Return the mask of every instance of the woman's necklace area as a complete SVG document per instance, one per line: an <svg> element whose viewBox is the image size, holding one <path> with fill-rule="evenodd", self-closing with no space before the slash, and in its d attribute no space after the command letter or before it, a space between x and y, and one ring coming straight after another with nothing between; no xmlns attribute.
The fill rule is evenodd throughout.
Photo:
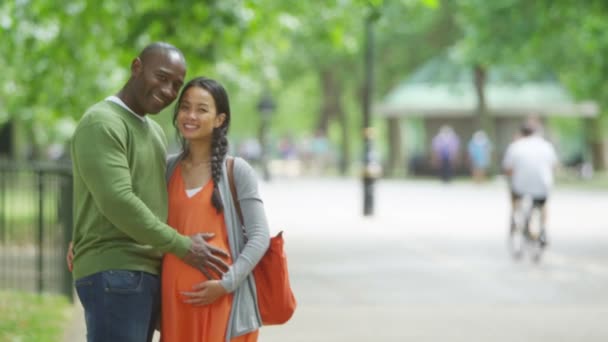
<svg viewBox="0 0 608 342"><path fill-rule="evenodd" d="M200 161L195 163L189 160L183 160L182 163L189 169L205 165L207 166L211 164L211 160Z"/></svg>

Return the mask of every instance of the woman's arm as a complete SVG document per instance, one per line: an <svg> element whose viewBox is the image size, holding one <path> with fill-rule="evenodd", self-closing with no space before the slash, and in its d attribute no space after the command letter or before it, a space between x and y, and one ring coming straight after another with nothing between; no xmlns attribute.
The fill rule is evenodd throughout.
<svg viewBox="0 0 608 342"><path fill-rule="evenodd" d="M228 272L224 274L221 284L228 292L233 292L246 278L249 275L268 249L270 240L270 236L268 224L263 203L258 190L257 175L251 166L245 161L240 158L235 158L234 163L234 180L238 199L243 216L245 233L247 237L247 241L241 252L231 266Z"/></svg>

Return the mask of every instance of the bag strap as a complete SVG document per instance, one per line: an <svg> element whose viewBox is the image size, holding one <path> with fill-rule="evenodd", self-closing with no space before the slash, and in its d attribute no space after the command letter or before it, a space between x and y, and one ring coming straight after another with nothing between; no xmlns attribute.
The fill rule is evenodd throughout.
<svg viewBox="0 0 608 342"><path fill-rule="evenodd" d="M238 199L236 189L234 178L234 166L235 158L230 156L226 157L227 169L228 178L229 186L231 191L233 202L238 214L241 225L244 226L243 216L240 205ZM283 231L280 231L275 237L282 238Z"/></svg>
<svg viewBox="0 0 608 342"><path fill-rule="evenodd" d="M241 225L244 225L243 217L239 201L238 200L235 183L234 178L234 169L235 157L227 157L227 168L228 180L232 196L233 203L237 211L240 221Z"/></svg>

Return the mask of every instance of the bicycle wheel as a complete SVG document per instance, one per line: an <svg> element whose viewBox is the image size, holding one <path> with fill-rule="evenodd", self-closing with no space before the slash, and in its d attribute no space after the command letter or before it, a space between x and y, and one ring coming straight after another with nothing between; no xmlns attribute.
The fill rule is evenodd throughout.
<svg viewBox="0 0 608 342"><path fill-rule="evenodd" d="M542 223L541 210L538 208L532 208L528 222L528 229L529 233L526 238L527 249L529 253L532 260L537 263L540 262L542 255L544 249L540 241L540 236L542 227Z"/></svg>
<svg viewBox="0 0 608 342"><path fill-rule="evenodd" d="M510 232L508 243L509 251L514 260L520 260L523 255L523 250L524 238L521 230L517 230Z"/></svg>
<svg viewBox="0 0 608 342"><path fill-rule="evenodd" d="M524 232L526 217L526 208L521 205L514 210L512 219L513 225L509 232L508 241L508 248L511 255L515 260L519 260L523 255L525 241Z"/></svg>

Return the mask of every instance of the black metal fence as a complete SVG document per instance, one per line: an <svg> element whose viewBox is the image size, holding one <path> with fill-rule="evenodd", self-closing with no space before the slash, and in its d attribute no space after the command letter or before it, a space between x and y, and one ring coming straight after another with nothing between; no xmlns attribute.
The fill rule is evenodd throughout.
<svg viewBox="0 0 608 342"><path fill-rule="evenodd" d="M72 224L72 177L70 164L40 163L22 163L0 159L0 289L11 289L23 291L63 293L71 300L73 292L71 273L67 270L65 262L67 247L71 238Z"/></svg>

